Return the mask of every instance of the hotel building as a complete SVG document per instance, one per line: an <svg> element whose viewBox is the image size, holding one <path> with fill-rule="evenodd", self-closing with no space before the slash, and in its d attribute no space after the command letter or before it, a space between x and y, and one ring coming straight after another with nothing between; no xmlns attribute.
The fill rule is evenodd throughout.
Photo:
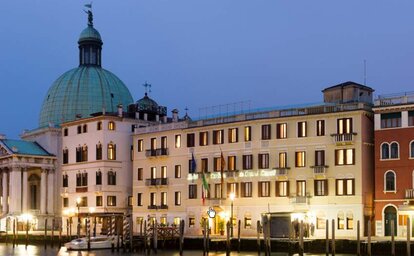
<svg viewBox="0 0 414 256"><path fill-rule="evenodd" d="M209 220L212 234L220 234L224 221L232 219L236 230L238 221L241 220L241 236L252 236L256 234L256 223L265 212L271 214L272 237L285 237L291 234L291 221L302 220L311 227L311 235L318 237L325 236L325 220L335 219L337 236L356 236L356 224L359 220L363 231L368 220L373 219L374 167L373 154L374 150L373 137L372 89L352 81L323 89L323 103L226 114L197 120L180 120L175 112L171 122L152 125L135 129L133 140L134 147L133 174L133 203L134 232L139 232L144 220L156 220L162 224L178 224L182 218L186 224L185 235L201 235L200 225L204 219ZM207 212L210 208L217 213L216 219L209 218Z"/></svg>

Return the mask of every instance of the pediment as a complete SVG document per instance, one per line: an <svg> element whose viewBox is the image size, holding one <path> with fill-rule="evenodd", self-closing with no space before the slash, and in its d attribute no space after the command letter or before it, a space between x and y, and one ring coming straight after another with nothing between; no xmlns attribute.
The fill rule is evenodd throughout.
<svg viewBox="0 0 414 256"><path fill-rule="evenodd" d="M5 146L0 143L0 157L7 156L12 154L13 153L9 151Z"/></svg>

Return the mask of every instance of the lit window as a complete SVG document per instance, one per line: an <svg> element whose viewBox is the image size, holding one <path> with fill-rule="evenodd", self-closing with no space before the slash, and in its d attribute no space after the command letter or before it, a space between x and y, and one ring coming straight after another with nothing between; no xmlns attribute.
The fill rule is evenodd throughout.
<svg viewBox="0 0 414 256"><path fill-rule="evenodd" d="M354 225L353 224L353 213L350 211L348 211L346 215L346 222L347 228L348 230L352 230Z"/></svg>
<svg viewBox="0 0 414 256"><path fill-rule="evenodd" d="M115 128L115 122L111 121L109 122L108 123L108 130L115 130L116 126Z"/></svg>
<svg viewBox="0 0 414 256"><path fill-rule="evenodd" d="M268 169L269 167L269 154L259 154L258 156L258 160L259 162L258 163L259 169Z"/></svg>
<svg viewBox="0 0 414 256"><path fill-rule="evenodd" d="M201 172L208 172L208 158L202 158L201 161Z"/></svg>
<svg viewBox="0 0 414 256"><path fill-rule="evenodd" d="M326 180L315 180L314 183L314 187L315 191L314 192L315 196L324 196L328 195L328 181Z"/></svg>
<svg viewBox="0 0 414 256"><path fill-rule="evenodd" d="M66 197L64 197L63 200L63 207L69 207L69 199Z"/></svg>
<svg viewBox="0 0 414 256"><path fill-rule="evenodd" d="M270 195L270 181L264 181L262 182L258 182L258 196L261 197L269 197Z"/></svg>
<svg viewBox="0 0 414 256"><path fill-rule="evenodd" d="M241 182L241 197L252 197L252 182Z"/></svg>
<svg viewBox="0 0 414 256"><path fill-rule="evenodd" d="M354 153L355 150L353 149L337 149L339 150L335 150L335 164L338 165L353 165L355 164Z"/></svg>
<svg viewBox="0 0 414 256"><path fill-rule="evenodd" d="M180 148L181 146L181 135L179 134L180 135L175 135L175 148Z"/></svg>
<svg viewBox="0 0 414 256"><path fill-rule="evenodd" d="M222 198L221 192L222 194L222 189L220 188L222 188L221 184L214 184L215 194L215 198Z"/></svg>
<svg viewBox="0 0 414 256"><path fill-rule="evenodd" d="M305 167L306 163L306 152L304 151L297 151L299 152L295 152L295 166L298 167Z"/></svg>
<svg viewBox="0 0 414 256"><path fill-rule="evenodd" d="M276 196L279 197L285 197L289 196L289 181L276 181Z"/></svg>
<svg viewBox="0 0 414 256"><path fill-rule="evenodd" d="M297 127L297 136L300 137L306 137L307 135L307 122L303 122L305 121L301 122L298 122Z"/></svg>
<svg viewBox="0 0 414 256"><path fill-rule="evenodd" d="M251 217L245 217L244 220L244 228L246 229L250 229L252 224Z"/></svg>
<svg viewBox="0 0 414 256"><path fill-rule="evenodd" d="M189 187L189 199L196 199L197 197L197 185L195 184L190 184Z"/></svg>
<svg viewBox="0 0 414 256"><path fill-rule="evenodd" d="M150 206L156 206L156 201L157 197L156 199L156 194L155 192L151 192L150 195Z"/></svg>
<svg viewBox="0 0 414 256"><path fill-rule="evenodd" d="M143 180L143 168L138 168L137 171L137 180Z"/></svg>
<svg viewBox="0 0 414 256"><path fill-rule="evenodd" d="M108 143L107 152L107 159L110 160L116 160L116 144L114 144L110 143L109 145Z"/></svg>
<svg viewBox="0 0 414 256"><path fill-rule="evenodd" d="M354 187L355 186L354 184L355 180L353 179L337 179L336 182L336 195L342 196L343 195L353 195L355 194Z"/></svg>
<svg viewBox="0 0 414 256"><path fill-rule="evenodd" d="M208 132L200 132L199 135L199 145L202 146L207 146L208 144Z"/></svg>
<svg viewBox="0 0 414 256"><path fill-rule="evenodd" d="M316 135L319 136L324 136L325 134L325 121L323 120L317 120L316 123Z"/></svg>
<svg viewBox="0 0 414 256"><path fill-rule="evenodd" d="M167 204L167 192L161 192L161 206L166 206Z"/></svg>
<svg viewBox="0 0 414 256"><path fill-rule="evenodd" d="M189 217L189 227L194 227L195 225L195 218L193 217Z"/></svg>
<svg viewBox="0 0 414 256"><path fill-rule="evenodd" d="M306 181L302 180L301 181L297 181L296 186L296 192L298 197L302 197L306 196Z"/></svg>
<svg viewBox="0 0 414 256"><path fill-rule="evenodd" d="M107 196L107 206L116 206L116 196Z"/></svg>
<svg viewBox="0 0 414 256"><path fill-rule="evenodd" d="M288 164L287 166L287 152L280 152L278 156L279 163L278 167L281 168L287 168Z"/></svg>
<svg viewBox="0 0 414 256"><path fill-rule="evenodd" d="M230 128L228 131L228 139L229 143L234 143L238 142L238 128Z"/></svg>
<svg viewBox="0 0 414 256"><path fill-rule="evenodd" d="M228 156L228 171L233 171L237 170L236 165L236 156Z"/></svg>
<svg viewBox="0 0 414 256"><path fill-rule="evenodd" d="M340 134L349 134L353 132L352 122L352 118L343 118L341 119L337 119L337 133Z"/></svg>
<svg viewBox="0 0 414 256"><path fill-rule="evenodd" d="M181 178L181 165L175 165L175 178Z"/></svg>
<svg viewBox="0 0 414 256"><path fill-rule="evenodd" d="M176 191L175 194L175 205L179 206L180 204L181 206L181 193L180 191Z"/></svg>
<svg viewBox="0 0 414 256"><path fill-rule="evenodd" d="M278 139L282 139L287 138L287 124L285 123L278 123L277 125L276 138Z"/></svg>
<svg viewBox="0 0 414 256"><path fill-rule="evenodd" d="M251 136L251 126L245 126L244 129L244 140L247 141L251 141L252 137Z"/></svg>
<svg viewBox="0 0 414 256"><path fill-rule="evenodd" d="M139 152L143 152L143 148L144 146L143 143L144 145L143 141L144 143L143 139L139 139L137 142L137 151Z"/></svg>
<svg viewBox="0 0 414 256"><path fill-rule="evenodd" d="M341 230L345 229L345 222L344 213L341 211L340 211L337 216L337 221L338 229Z"/></svg>
<svg viewBox="0 0 414 256"><path fill-rule="evenodd" d="M239 193L239 184L234 182L235 183L227 183L227 198L230 198L230 194L233 193L234 193L235 197L238 197Z"/></svg>
<svg viewBox="0 0 414 256"><path fill-rule="evenodd" d="M213 133L213 144L223 144L224 142L224 130L214 130Z"/></svg>

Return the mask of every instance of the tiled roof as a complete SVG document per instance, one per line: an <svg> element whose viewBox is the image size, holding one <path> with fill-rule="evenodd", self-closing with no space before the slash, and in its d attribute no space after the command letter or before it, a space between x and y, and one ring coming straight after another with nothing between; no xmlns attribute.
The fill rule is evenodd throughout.
<svg viewBox="0 0 414 256"><path fill-rule="evenodd" d="M16 154L29 155L49 156L53 156L51 154L41 147L38 143L29 141L18 140L8 139L2 139L4 140L0 140L9 150Z"/></svg>

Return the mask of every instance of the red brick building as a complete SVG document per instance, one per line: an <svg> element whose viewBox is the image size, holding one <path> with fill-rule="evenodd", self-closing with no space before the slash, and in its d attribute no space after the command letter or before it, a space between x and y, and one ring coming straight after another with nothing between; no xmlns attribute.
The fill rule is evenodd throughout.
<svg viewBox="0 0 414 256"><path fill-rule="evenodd" d="M414 213L414 93L399 94L379 96L375 103L374 111L375 117L375 234L378 236L388 236L392 234L391 225L392 220L395 224L395 234L399 236L405 236L407 231L407 215L413 220ZM411 231L414 222L411 220Z"/></svg>

